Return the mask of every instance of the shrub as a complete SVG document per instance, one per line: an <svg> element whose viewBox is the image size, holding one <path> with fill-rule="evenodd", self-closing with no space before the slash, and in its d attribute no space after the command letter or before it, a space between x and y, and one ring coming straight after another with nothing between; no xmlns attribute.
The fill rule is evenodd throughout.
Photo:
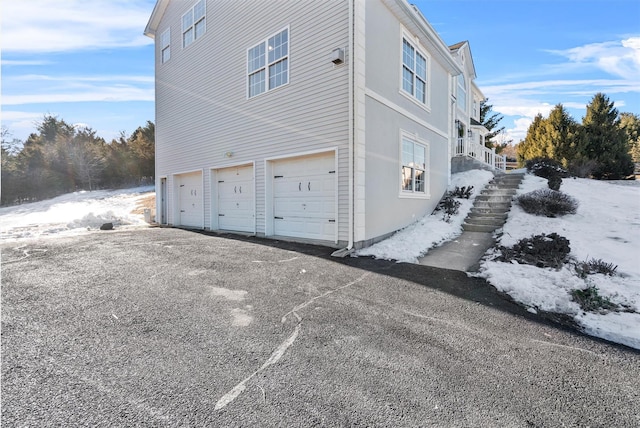
<svg viewBox="0 0 640 428"><path fill-rule="evenodd" d="M565 178L569 176L568 171L562 167L560 163L552 159L543 157L537 157L526 161L525 165L528 172L540 177L548 179L555 176L559 176L561 178Z"/></svg>
<svg viewBox="0 0 640 428"><path fill-rule="evenodd" d="M456 200L452 197L450 193L447 193L439 202L435 210L436 211L443 211L443 218L446 222L450 222L452 216L457 214L460 206L461 202Z"/></svg>
<svg viewBox="0 0 640 428"><path fill-rule="evenodd" d="M584 278L588 275L597 274L602 274L610 276L616 275L616 271L618 266L612 263L608 263L600 259L590 259L585 261L577 263L575 267L576 271L580 277Z"/></svg>
<svg viewBox="0 0 640 428"><path fill-rule="evenodd" d="M569 171L572 176L577 177L584 178L588 178L592 176L594 171L597 167L597 162L594 160L577 159L570 162L568 166Z"/></svg>
<svg viewBox="0 0 640 428"><path fill-rule="evenodd" d="M604 312L611 310L615 311L619 309L619 306L612 302L607 298L599 295L598 290L595 286L591 286L584 289L577 289L572 291L571 294L573 300L578 303L583 311Z"/></svg>
<svg viewBox="0 0 640 428"><path fill-rule="evenodd" d="M524 211L531 214L550 217L554 217L569 214L575 214L578 207L578 202L572 197L561 192L550 189L540 189L521 195L516 198L516 202L521 206Z"/></svg>
<svg viewBox="0 0 640 428"><path fill-rule="evenodd" d="M559 191L562 183L562 178L559 176L553 176L548 179L548 187L552 190Z"/></svg>
<svg viewBox="0 0 640 428"><path fill-rule="evenodd" d="M469 199L473 192L474 186L465 186L461 187L461 188L456 186L454 190L450 193L450 195L456 198L460 198Z"/></svg>
<svg viewBox="0 0 640 428"><path fill-rule="evenodd" d="M515 261L519 263L533 265L542 268L549 267L558 269L568 262L570 250L570 241L556 233L552 233L548 235L543 234L521 239L511 248L501 246L499 249L502 255L497 259L506 262Z"/></svg>

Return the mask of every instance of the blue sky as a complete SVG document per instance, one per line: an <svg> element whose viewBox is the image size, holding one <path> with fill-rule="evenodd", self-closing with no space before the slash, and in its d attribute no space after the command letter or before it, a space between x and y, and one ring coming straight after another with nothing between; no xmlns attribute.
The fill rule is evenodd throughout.
<svg viewBox="0 0 640 428"><path fill-rule="evenodd" d="M559 102L580 122L586 105L596 92L605 92L621 112L640 113L640 2L635 0L413 0L447 44L469 40L478 77L477 82L495 111L504 115L505 137L518 141L526 134L527 127L538 112L545 115ZM109 142L123 131L128 135L148 120L154 120L153 57L152 40L142 35L156 0L2 0L0 12L1 19L2 123L14 137L23 140L35 129L35 124L46 114L52 114L70 123L88 125Z"/></svg>

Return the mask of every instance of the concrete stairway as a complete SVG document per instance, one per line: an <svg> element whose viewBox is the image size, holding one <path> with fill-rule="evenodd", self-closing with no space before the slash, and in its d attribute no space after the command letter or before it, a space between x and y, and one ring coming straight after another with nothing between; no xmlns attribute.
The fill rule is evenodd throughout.
<svg viewBox="0 0 640 428"><path fill-rule="evenodd" d="M488 183L475 200L474 205L463 224L463 230L470 232L480 232L491 233L504 224L511 206L513 198L524 176L522 173L500 174Z"/></svg>
<svg viewBox="0 0 640 428"><path fill-rule="evenodd" d="M419 264L429 266L468 272L476 271L479 267L479 262L488 249L495 244L493 232L500 227L504 225L513 197L525 174L517 173L509 173L496 176L481 192L476 198L473 206L463 225L463 232L459 237L431 250L423 257L418 260Z"/></svg>

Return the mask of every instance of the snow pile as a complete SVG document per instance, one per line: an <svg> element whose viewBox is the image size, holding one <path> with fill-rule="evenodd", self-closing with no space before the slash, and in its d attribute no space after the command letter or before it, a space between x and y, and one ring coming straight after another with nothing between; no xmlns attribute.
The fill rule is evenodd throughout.
<svg viewBox="0 0 640 428"><path fill-rule="evenodd" d="M493 173L482 170L473 170L452 175L452 182L447 190L453 191L455 187L474 186L473 193L470 199L456 199L461 202L458 215L452 216L449 223L443 221L443 212L438 211L431 215L426 216L414 223L399 231L389 238L366 248L356 251L357 256L373 256L380 259L395 260L401 262L416 263L418 259L426 254L429 249L458 236L462 233L462 225L473 204L474 199L493 177Z"/></svg>
<svg viewBox="0 0 640 428"><path fill-rule="evenodd" d="M572 267L567 265L559 271L514 263L491 261L482 262L479 276L484 277L494 286L530 308L532 312L540 310L564 313L573 317L589 334L640 349L640 242L640 182L610 182L571 178L563 180L561 191L574 197L580 204L576 214L555 218L540 217L525 213L517 204L513 206L503 229L499 244L506 247L512 246L521 239L542 233L549 234L554 232L570 240L571 256L577 263L595 258L618 266L616 276L590 275L585 279L578 277ZM608 298L611 302L621 305L634 312L584 313L571 296L571 291L596 286L599 296ZM518 194L522 194L547 186L547 180L527 174Z"/></svg>
<svg viewBox="0 0 640 428"><path fill-rule="evenodd" d="M140 200L153 194L154 190L153 186L146 186L137 188L117 190L83 191L67 194L48 200L16 206L0 208L0 238L5 241L59 235L75 235L99 228L102 224L110 222L115 226L139 227L146 224L142 214L131 214Z"/></svg>

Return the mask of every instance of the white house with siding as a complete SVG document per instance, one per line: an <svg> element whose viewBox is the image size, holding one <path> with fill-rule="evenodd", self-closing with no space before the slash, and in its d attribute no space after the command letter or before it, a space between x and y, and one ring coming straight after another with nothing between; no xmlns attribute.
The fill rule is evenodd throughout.
<svg viewBox="0 0 640 428"><path fill-rule="evenodd" d="M223 0L158 0L145 31L156 42L156 154L157 222L174 226L246 233L280 239L303 240L344 249L357 248L379 240L432 212L446 189L458 141L457 118L464 116L456 104L457 76L465 73L465 63L443 42L417 8L402 0L233 1ZM468 90L466 119L469 124L475 91ZM474 88L471 76L467 87Z"/></svg>

